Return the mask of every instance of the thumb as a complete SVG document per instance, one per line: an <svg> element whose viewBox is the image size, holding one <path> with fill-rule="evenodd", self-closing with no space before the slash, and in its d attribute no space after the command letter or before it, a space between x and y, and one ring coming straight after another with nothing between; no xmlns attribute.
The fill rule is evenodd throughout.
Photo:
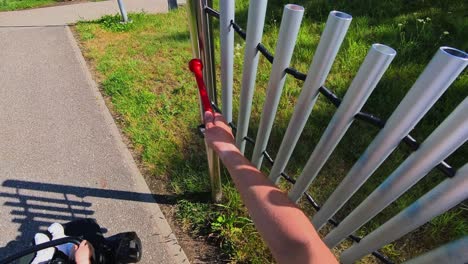
<svg viewBox="0 0 468 264"><path fill-rule="evenodd" d="M209 111L205 111L204 116L204 120L205 124L208 123L212 123L214 121L214 117L213 112Z"/></svg>

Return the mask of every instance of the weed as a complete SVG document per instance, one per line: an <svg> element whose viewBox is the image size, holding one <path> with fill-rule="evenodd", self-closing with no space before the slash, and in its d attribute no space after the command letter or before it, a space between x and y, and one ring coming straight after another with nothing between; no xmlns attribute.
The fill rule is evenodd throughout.
<svg viewBox="0 0 468 264"><path fill-rule="evenodd" d="M212 209L212 205L204 203L195 203L185 200L180 200L177 204L178 209L180 213L178 215L179 219L183 221L186 230L190 230L191 234L197 235L201 234L208 235L211 233L211 229L208 228L215 217Z"/></svg>
<svg viewBox="0 0 468 264"><path fill-rule="evenodd" d="M117 15L108 15L104 16L100 19L98 21L102 28L108 30L112 32L124 32L129 31L133 28L135 24L132 22L126 23L122 23L122 20L120 15L116 14Z"/></svg>

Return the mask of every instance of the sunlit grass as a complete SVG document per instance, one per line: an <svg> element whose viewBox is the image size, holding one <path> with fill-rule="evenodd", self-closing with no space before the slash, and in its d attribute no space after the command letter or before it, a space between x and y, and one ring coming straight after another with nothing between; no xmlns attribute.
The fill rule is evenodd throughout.
<svg viewBox="0 0 468 264"><path fill-rule="evenodd" d="M55 4L63 2L72 3L72 1L58 0L0 0L0 11L10 11L27 9L36 8L54 5L55 2ZM105 0L89 0L88 1L92 2L103 1L107 1Z"/></svg>
<svg viewBox="0 0 468 264"><path fill-rule="evenodd" d="M51 3L58 2L55 0L0 0L0 11L7 11L23 9L33 8L53 4Z"/></svg>
<svg viewBox="0 0 468 264"><path fill-rule="evenodd" d="M133 24L121 25L118 17L107 17L91 23L80 23L77 27L83 45L84 53L96 70L104 93L109 96L122 128L132 141L132 145L141 155L145 166L153 177L165 177L175 194L209 191L208 173L203 143L196 133L196 127L199 123L199 111L194 80L186 66L191 56L185 9L161 15L132 15ZM348 34L325 85L342 97L373 42L379 42L392 47L399 53L363 109L386 119L390 115L439 47L445 45L468 50L467 36L468 22L464 17L468 10L464 1L415 1L410 3L401 1L381 1L377 2L363 1L354 4L347 1L296 1L307 8L291 65L304 72L308 69L329 11L338 10L353 14L353 20ZM223 177L225 199L222 206L212 205L185 200L179 201L178 214L185 227L195 233L210 235L234 262L270 263L271 257L249 220L236 191L227 177ZM416 231L386 247L382 250L398 262L461 236L468 234L466 209L458 207L437 218ZM310 191L319 202L323 203L379 130L358 120L352 126L318 176ZM288 174L295 176L299 174L335 110L331 104L320 97L287 168ZM468 76L464 72L412 132L418 141L423 141L429 134L468 94ZM360 230L359 234L364 235L378 226L429 190L444 178L440 172L434 171ZM302 88L302 82L288 77L268 148L274 157L292 112L294 103ZM337 218L343 218L407 157L410 151L404 146L400 146L340 212ZM271 66L263 57L260 63L249 135L255 137ZM263 41L270 50L274 51L284 1L270 1ZM236 36L235 69L235 107L238 102L244 42ZM448 159L456 169L464 164L468 155L466 144ZM248 1L236 1L236 21L245 28ZM314 213L306 204L301 204L308 213ZM363 262L374 262L373 258L366 258ZM216 48L219 53L219 41L215 40Z"/></svg>

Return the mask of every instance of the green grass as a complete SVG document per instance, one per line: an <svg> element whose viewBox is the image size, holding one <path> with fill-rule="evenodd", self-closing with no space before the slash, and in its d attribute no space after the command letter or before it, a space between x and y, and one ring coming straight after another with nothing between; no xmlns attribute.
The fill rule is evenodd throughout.
<svg viewBox="0 0 468 264"><path fill-rule="evenodd" d="M53 3L57 2L57 0L0 0L0 11L8 11L24 9L34 8L52 4Z"/></svg>
<svg viewBox="0 0 468 264"><path fill-rule="evenodd" d="M55 3L60 2L64 2L64 0L0 0L0 11L9 11L27 9L42 7L52 5ZM105 1L103 0L90 0L91 2L100 1Z"/></svg>
<svg viewBox="0 0 468 264"><path fill-rule="evenodd" d="M133 23L126 25L118 23L119 17L108 16L98 21L77 24L77 30L81 39L84 53L95 68L103 90L110 98L119 122L152 176L167 179L171 190L177 194L205 192L209 190L209 184L203 142L196 134L196 127L199 123L198 104L194 79L186 67L191 55L185 9L162 15L132 14ZM363 109L387 119L439 47L445 45L468 51L468 40L464 33L468 28L466 17L468 9L465 1L335 1L317 1L295 1L305 6L306 11L291 65L304 72L308 69L329 11L338 10L353 14L353 22L325 85L342 97L359 67L372 43L379 42L392 47L399 53ZM179 218L185 228L197 235L204 234L213 239L233 262L268 263L273 259L259 237L228 177L223 175L225 200L221 206L181 198L177 205ZM466 207L456 207L403 238L385 247L383 251L397 261L405 260L451 240L468 234ZM321 204L359 157L379 130L358 120L353 124L312 185L310 191ZM316 105L287 169L289 175L298 175L336 109L321 97ZM419 141L423 141L430 133L468 94L468 76L465 71L454 83L413 131L412 135ZM371 231L433 187L445 177L435 169L404 195L357 232L362 235ZM268 148L274 158L303 83L288 77ZM340 220L361 201L409 155L409 149L402 144L337 215ZM257 85L249 134L255 136L271 66L263 57L260 61ZM284 1L269 1L263 42L270 50L274 51ZM236 37L235 74L235 106L237 105L242 67L243 41ZM456 169L467 162L468 148L466 144L447 159ZM236 21L245 28L246 22L248 1L236 1ZM301 204L307 213L314 214L306 203ZM373 258L366 258L362 262L373 263ZM216 49L219 53L219 41L215 40Z"/></svg>

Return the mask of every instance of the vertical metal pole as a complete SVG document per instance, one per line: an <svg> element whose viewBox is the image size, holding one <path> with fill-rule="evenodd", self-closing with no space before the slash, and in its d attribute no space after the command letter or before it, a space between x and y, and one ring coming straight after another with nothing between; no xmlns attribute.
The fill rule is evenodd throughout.
<svg viewBox="0 0 468 264"><path fill-rule="evenodd" d="M233 83L234 45L234 30L230 22L234 20L235 9L234 0L223 0L219 2L220 8L220 40L221 62L221 75L222 97L222 109L223 115L228 123L232 123L232 105Z"/></svg>
<svg viewBox="0 0 468 264"><path fill-rule="evenodd" d="M217 203L221 202L222 196L222 188L220 172L220 163L219 158L215 152L211 147L210 149L208 145L205 141L205 147L206 147L209 170L210 179L212 194L212 198L213 202Z"/></svg>
<svg viewBox="0 0 468 264"><path fill-rule="evenodd" d="M421 145L418 150L414 152L378 187L354 210L334 229L325 237L324 241L329 247L333 247L350 234L355 231L371 219L415 184L421 179L433 168L452 153L465 142L468 140L468 98L466 98L438 127Z"/></svg>
<svg viewBox="0 0 468 264"><path fill-rule="evenodd" d="M355 164L315 216L313 220L316 229L318 229L325 224L327 220L331 218L361 186L393 151L404 137L412 130L425 114L468 64L468 54L453 48L445 47L441 47L394 112L388 120L385 126L367 148L364 153Z"/></svg>
<svg viewBox="0 0 468 264"><path fill-rule="evenodd" d="M177 0L168 0L168 9L170 10L179 8L178 7Z"/></svg>
<svg viewBox="0 0 468 264"><path fill-rule="evenodd" d="M341 104L337 110L310 157L297 181L290 192L289 195L292 200L297 202L313 181L331 154L354 120L354 116L358 113L372 92L392 61L396 54L395 50L387 46L380 44L373 44L370 49L355 78L352 82Z"/></svg>
<svg viewBox="0 0 468 264"><path fill-rule="evenodd" d="M253 153L252 160L253 165L260 169L263 158L263 153L266 148L271 131L284 84L286 77L285 69L289 66L292 56L298 32L300 28L300 24L303 16L304 10L302 6L291 4L287 4L284 9L278 38L278 42L275 51L275 55L269 80L265 102L256 138L256 142Z"/></svg>
<svg viewBox="0 0 468 264"><path fill-rule="evenodd" d="M216 76L215 71L214 53L212 25L211 18L205 11L205 6L212 6L212 0L198 0L197 13L198 30L200 53L201 51L201 57L204 67L204 78L210 99L217 105L216 83L215 76Z"/></svg>
<svg viewBox="0 0 468 264"><path fill-rule="evenodd" d="M406 264L438 264L443 263L460 264L464 264L468 263L468 235L462 238L444 245L423 255L422 255L403 263Z"/></svg>
<svg viewBox="0 0 468 264"><path fill-rule="evenodd" d="M330 70L351 22L352 17L345 13L337 11L332 11L329 15L325 28L321 36L320 41L315 53L300 95L297 102L292 116L282 141L269 176L272 181L276 183L279 181L281 172L285 170L287 164L290 158L309 117L314 105L319 92L319 88L323 85Z"/></svg>
<svg viewBox="0 0 468 264"><path fill-rule="evenodd" d="M456 176L445 180L405 209L361 240L361 241L342 253L341 258L341 263L353 263L367 254L382 247L387 244L401 237L429 221L433 218L447 211L461 202L468 198L468 163L456 172ZM444 259L443 263L454 263ZM468 254L468 247L465 252Z"/></svg>
<svg viewBox="0 0 468 264"><path fill-rule="evenodd" d="M122 22L127 24L128 20L127 12L124 5L123 0L117 0L121 14L122 18Z"/></svg>
<svg viewBox="0 0 468 264"><path fill-rule="evenodd" d="M203 74L208 94L211 100L216 102L215 81L214 79L215 75L213 70L214 66L213 45L212 39L210 39L212 33L209 29L210 24L207 15L204 10L207 3L207 0L187 0L189 26L192 44L193 56L202 60L203 64ZM219 159L213 149L209 148L205 141L212 192L212 198L214 202L220 202L222 195L222 189L220 173L220 166ZM203 113L201 110L201 119L203 122Z"/></svg>
<svg viewBox="0 0 468 264"><path fill-rule="evenodd" d="M252 103L259 58L259 53L256 46L261 42L267 5L267 0L254 0L249 3L245 50L243 64L243 69L241 89L240 103L237 124L236 145L240 150L243 154L245 150L245 141L244 139L247 135L249 124Z"/></svg>
<svg viewBox="0 0 468 264"><path fill-rule="evenodd" d="M200 36L199 36L197 13L198 0L187 0L186 4L187 8L187 14L190 36L192 51L192 57L195 58L201 58L200 50L199 45Z"/></svg>

